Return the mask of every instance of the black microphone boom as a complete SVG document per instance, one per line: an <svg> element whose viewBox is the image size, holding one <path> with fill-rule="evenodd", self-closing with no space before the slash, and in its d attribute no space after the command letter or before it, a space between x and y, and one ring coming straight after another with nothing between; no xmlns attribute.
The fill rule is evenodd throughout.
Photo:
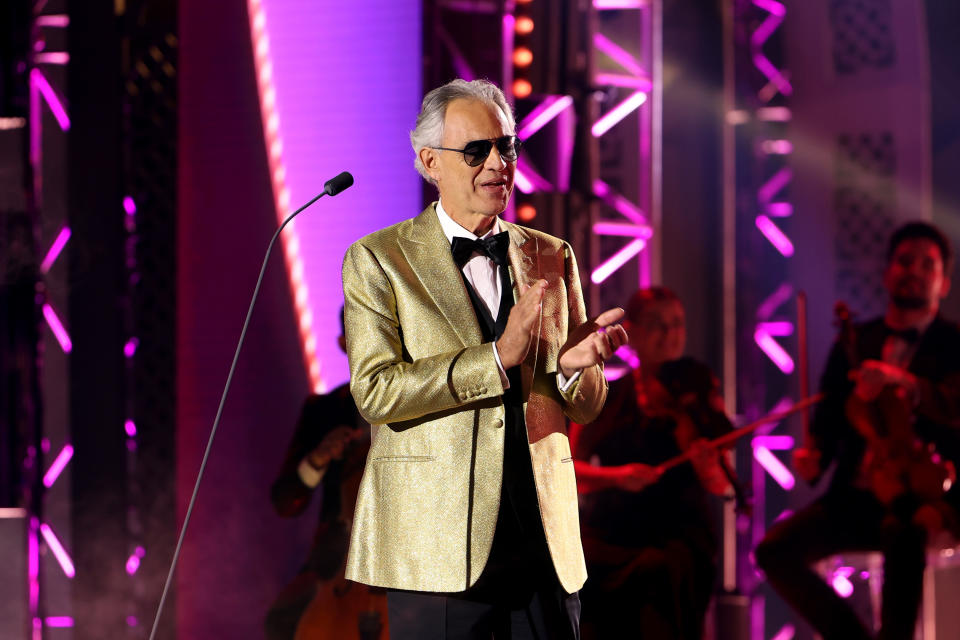
<svg viewBox="0 0 960 640"><path fill-rule="evenodd" d="M288 216L276 230L268 246L235 352L204 454L200 466L191 498L185 516L150 634L149 639L154 640L158 629L160 619L181 551L186 532L198 493L200 484L218 428L239 356L256 301L258 297L268 260L275 242L283 228L297 215L325 195L335 196L354 184L353 176L348 172L343 172L324 183L324 191L313 198Z"/></svg>
<svg viewBox="0 0 960 640"><path fill-rule="evenodd" d="M348 188L354 184L354 177L348 172L344 171L328 181L324 185L324 193L330 196L334 196Z"/></svg>

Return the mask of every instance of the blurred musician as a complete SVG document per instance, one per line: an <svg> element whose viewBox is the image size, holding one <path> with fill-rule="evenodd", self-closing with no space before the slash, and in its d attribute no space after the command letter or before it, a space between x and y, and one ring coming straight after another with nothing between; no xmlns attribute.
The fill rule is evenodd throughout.
<svg viewBox="0 0 960 640"><path fill-rule="evenodd" d="M591 425L573 425L571 432L574 459L582 505L584 546L590 579L583 592L583 637L607 638L622 637L696 639L703 636L704 618L715 580L718 545L708 494L723 495L731 485L723 456L704 442L732 430L724 411L717 380L707 366L683 355L686 337L684 308L674 293L664 287L637 290L627 305L625 327L642 366L610 384L608 399L601 415ZM688 450L693 454L692 462L660 474L657 465Z"/></svg>

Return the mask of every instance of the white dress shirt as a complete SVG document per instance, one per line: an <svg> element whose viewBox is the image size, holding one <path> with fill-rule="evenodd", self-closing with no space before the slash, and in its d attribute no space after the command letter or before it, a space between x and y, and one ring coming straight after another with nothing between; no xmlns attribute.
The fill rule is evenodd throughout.
<svg viewBox="0 0 960 640"><path fill-rule="evenodd" d="M462 270L466 278L486 307L495 321L498 317L502 290L499 268L488 256L476 252L464 266ZM478 236L460 225L443 210L442 201L438 201L436 210L440 224L448 241L452 245L453 237L462 237L473 240L483 239L501 232L498 216L488 232L482 236ZM558 383L561 391L565 391L580 376L580 370L568 379L558 370ZM509 382L494 341L492 345L495 357L505 389L509 388Z"/></svg>

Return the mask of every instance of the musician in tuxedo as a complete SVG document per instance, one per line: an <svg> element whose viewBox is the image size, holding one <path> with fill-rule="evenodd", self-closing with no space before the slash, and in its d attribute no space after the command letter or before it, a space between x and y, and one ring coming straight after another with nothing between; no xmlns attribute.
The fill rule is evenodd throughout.
<svg viewBox="0 0 960 640"><path fill-rule="evenodd" d="M717 517L710 503L709 496L726 494L733 478L726 455L710 448L705 441L729 433L733 427L725 414L718 380L706 365L684 355L686 336L684 308L677 296L664 286L635 291L625 308L629 342L641 364L610 384L608 400L598 418L590 425L573 424L570 431L583 515L582 531L590 579L583 591L583 631L585 640L622 637L697 640L703 637L704 621L715 581L718 554ZM657 466L684 452L692 453L692 462L660 473Z"/></svg>
<svg viewBox="0 0 960 640"><path fill-rule="evenodd" d="M601 410L607 389L601 363L626 341L621 309L610 309L591 321L586 316L575 257L566 241L501 220L511 194L519 148L513 115L501 91L489 82L456 80L426 94L411 138L417 170L439 190L439 199L417 216L362 238L348 249L343 266L347 343L352 392L361 413L373 426L373 440L359 494L349 552L347 578L388 589L390 637L408 639L579 638L579 591L586 577L578 523L576 485L564 418L588 423Z"/></svg>
<svg viewBox="0 0 960 640"><path fill-rule="evenodd" d="M854 326L852 340L838 340L830 354L820 385L825 397L813 416L809 445L794 450L794 464L799 476L814 484L831 466L835 466L832 479L824 494L807 507L773 526L756 549L756 561L775 590L828 640L869 638L874 636L833 589L810 568L814 562L836 553L854 550L880 550L885 555L880 637L889 640L913 638L921 595L927 542L936 537L958 532L958 494L956 486L941 498L921 500L915 491L890 493L875 479L884 477L869 472L871 457L865 437L852 424L846 406L851 395L864 404L874 402L886 389L897 395L912 414L912 429L924 445L935 445L940 460L954 464L960 460L957 435L960 428L960 327L939 315L940 301L949 293L953 254L949 241L938 228L923 222L909 222L894 232L889 243L884 280L889 299L885 316Z"/></svg>

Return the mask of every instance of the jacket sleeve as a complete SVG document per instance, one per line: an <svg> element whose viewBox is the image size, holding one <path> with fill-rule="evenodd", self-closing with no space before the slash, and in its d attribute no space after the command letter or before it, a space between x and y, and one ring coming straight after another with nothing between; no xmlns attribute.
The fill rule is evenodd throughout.
<svg viewBox="0 0 960 640"><path fill-rule="evenodd" d="M399 319L395 284L372 251L360 241L349 247L343 263L344 317L351 378L350 388L362 416L372 424L387 424L419 419L425 416L455 409L473 402L502 395L504 390L491 344L461 347L414 360L404 347L403 332Z"/></svg>
<svg viewBox="0 0 960 640"><path fill-rule="evenodd" d="M596 419L603 407L606 398L608 387L601 363L583 370L577 380L561 393L564 400L564 414L575 423L586 424ZM578 267L572 248L564 241L564 259L568 317L568 335L588 321L580 281Z"/></svg>

